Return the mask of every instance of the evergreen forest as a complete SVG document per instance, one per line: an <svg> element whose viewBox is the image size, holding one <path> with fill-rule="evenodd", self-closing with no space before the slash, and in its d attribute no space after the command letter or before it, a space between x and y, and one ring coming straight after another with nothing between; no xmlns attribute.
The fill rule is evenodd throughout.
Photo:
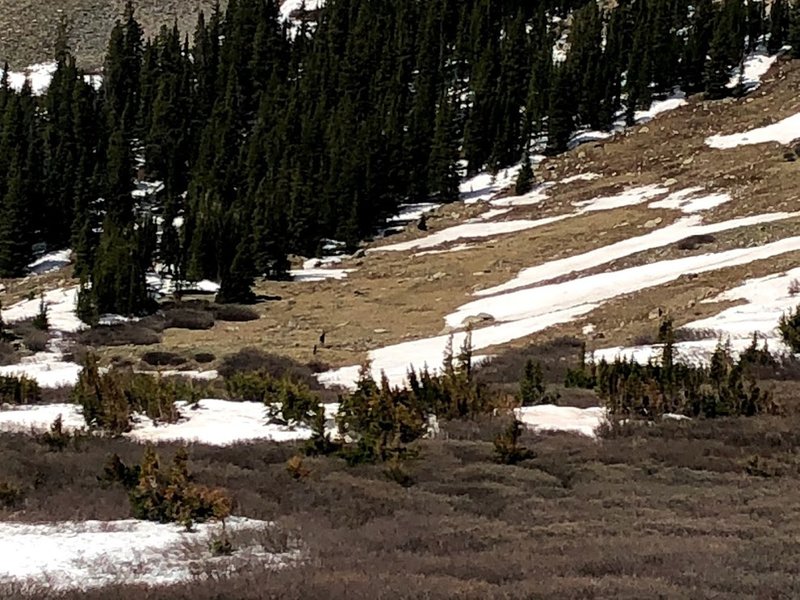
<svg viewBox="0 0 800 600"><path fill-rule="evenodd" d="M248 302L256 277L287 278L290 254L315 255L329 239L340 240L352 250L404 202L457 200L461 176L529 162L531 153L564 151L577 128L607 129L622 115L632 123L635 112L676 89L717 98L737 92L727 84L747 53L763 40L775 52L787 42L800 50L800 4L774 0L769 11L760 0L621 0L606 8L581 0L330 0L314 22L287 23L280 18L278 0L230 0L225 8L200 16L192 33L168 27L146 40L131 1L110 34L101 86L92 85L69 52L65 26L58 34L55 75L47 92L36 97L27 83L20 92L10 88L6 64L0 90L0 277L23 276L35 250L72 247L81 284L80 314L143 314L152 308L144 275L156 266L181 281L219 280L221 302ZM139 182L164 182L156 195L134 193Z"/></svg>

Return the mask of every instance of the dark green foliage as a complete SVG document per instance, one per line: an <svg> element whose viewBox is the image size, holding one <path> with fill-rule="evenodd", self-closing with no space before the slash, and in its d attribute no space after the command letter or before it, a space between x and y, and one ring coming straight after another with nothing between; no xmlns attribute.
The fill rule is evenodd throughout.
<svg viewBox="0 0 800 600"><path fill-rule="evenodd" d="M71 400L82 407L83 417L88 426L113 435L119 435L130 430L133 413L141 413L157 422L176 422L180 416L176 403L181 402L192 403L200 399L200 392L192 382L177 378L158 378L145 373L138 374L111 370L101 375L99 370L96 357L90 354L87 357L77 383L71 394Z"/></svg>
<svg viewBox="0 0 800 600"><path fill-rule="evenodd" d="M177 452L169 469L162 468L160 458L153 448L148 446L143 455L141 464L130 467L124 464L116 454L110 457L100 478L105 483L120 483L128 493L133 516L135 518L163 523L174 522L182 524L189 531L194 524L214 520L224 521L231 511L231 500L221 488L209 488L195 484L188 470L188 453L184 447Z"/></svg>
<svg viewBox="0 0 800 600"><path fill-rule="evenodd" d="M779 331L784 342L792 351L796 353L800 352L800 305L791 310L787 314L783 314L779 322Z"/></svg>
<svg viewBox="0 0 800 600"><path fill-rule="evenodd" d="M786 42L791 46L791 56L794 58L800 58L800 3L795 0L791 5L789 9L789 22Z"/></svg>
<svg viewBox="0 0 800 600"><path fill-rule="evenodd" d="M318 405L315 410L313 418L311 422L312 436L306 444L304 450L307 455L312 456L325 456L333 454L337 452L341 449L341 444L332 440L331 435L325 430L326 420L325 411L323 405Z"/></svg>
<svg viewBox="0 0 800 600"><path fill-rule="evenodd" d="M311 423L315 417L320 399L303 384L294 381L287 375L277 378L264 371L247 371L233 374L225 379L226 389L230 397L240 401L262 402L268 405L268 415L272 418L280 417L285 423L304 424Z"/></svg>
<svg viewBox="0 0 800 600"><path fill-rule="evenodd" d="M12 483L5 481L0 481L0 507L12 509L16 507L20 504L24 497L24 493L21 487Z"/></svg>
<svg viewBox="0 0 800 600"><path fill-rule="evenodd" d="M521 445L519 441L524 430L524 425L519 421L514 419L507 429L496 437L494 441L494 450L496 463L510 465L514 465L518 463L535 457L535 453L531 450Z"/></svg>
<svg viewBox="0 0 800 600"><path fill-rule="evenodd" d="M649 363L643 365L623 359L608 363L603 360L596 365L597 392L604 401L611 415L616 417L654 419L668 413L697 417L751 416L775 411L777 407L772 403L769 393L760 389L750 371L751 367L763 360L755 345L736 361L732 356L729 347L719 343L708 367L688 365L673 362L673 338L668 320L664 329L662 357L659 364Z"/></svg>
<svg viewBox="0 0 800 600"><path fill-rule="evenodd" d="M26 377L0 376L0 404L24 405L31 404L38 404L41 400L41 391L37 382Z"/></svg>
<svg viewBox="0 0 800 600"><path fill-rule="evenodd" d="M59 415L51 425L48 431L41 434L37 437L38 441L45 446L51 451L58 452L65 450L69 443L74 439L72 435L64 430L62 417Z"/></svg>
<svg viewBox="0 0 800 600"><path fill-rule="evenodd" d="M534 363L530 358L526 363L522 377L519 386L519 398L523 406L530 406L542 404L552 403L555 399L552 395L548 394L544 382L541 364L538 362Z"/></svg>
<svg viewBox="0 0 800 600"><path fill-rule="evenodd" d="M515 184L515 195L523 195L528 193L532 190L534 181L534 176L529 153L526 151L523 156L522 162Z"/></svg>
<svg viewBox="0 0 800 600"><path fill-rule="evenodd" d="M33 327L41 331L47 331L49 327L48 308L43 295L40 298L40 304L38 312L32 321Z"/></svg>

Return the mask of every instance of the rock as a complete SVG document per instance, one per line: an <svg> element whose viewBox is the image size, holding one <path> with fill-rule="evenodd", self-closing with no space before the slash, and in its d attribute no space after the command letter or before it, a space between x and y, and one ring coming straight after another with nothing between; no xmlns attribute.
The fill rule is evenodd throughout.
<svg viewBox="0 0 800 600"><path fill-rule="evenodd" d="M353 258L364 258L366 255L366 250L362 248L358 250L353 254Z"/></svg>
<svg viewBox="0 0 800 600"><path fill-rule="evenodd" d="M661 224L663 220L661 217L657 217L657 218L649 220L644 224L644 228L651 229L656 227Z"/></svg>
<svg viewBox="0 0 800 600"><path fill-rule="evenodd" d="M648 133L650 130L651 129L647 126L644 126L639 129L639 133L642 134Z"/></svg>
<svg viewBox="0 0 800 600"><path fill-rule="evenodd" d="M388 333L388 331L387 329L379 328L378 329L374 329L373 332L376 334L384 334Z"/></svg>
<svg viewBox="0 0 800 600"><path fill-rule="evenodd" d="M487 313L480 313L476 315L471 315L462 320L461 325L465 327L478 324L486 323L494 321L494 317Z"/></svg>
<svg viewBox="0 0 800 600"><path fill-rule="evenodd" d="M676 184L677 183L677 179L673 178L669 178L663 181L663 185L666 187L670 187Z"/></svg>
<svg viewBox="0 0 800 600"><path fill-rule="evenodd" d="M430 281L436 281L441 279L447 276L447 273L441 271L434 274L427 278L429 282Z"/></svg>
<svg viewBox="0 0 800 600"><path fill-rule="evenodd" d="M682 162L683 165L689 165L693 163L694 161L694 157L690 157L692 156L685 158Z"/></svg>
<svg viewBox="0 0 800 600"><path fill-rule="evenodd" d="M579 159L585 159L586 157L586 152L582 150L578 152L578 155L577 155Z"/></svg>
<svg viewBox="0 0 800 600"><path fill-rule="evenodd" d="M648 319L651 320L655 320L661 317L662 315L662 310L659 308L658 308L651 310L648 314Z"/></svg>

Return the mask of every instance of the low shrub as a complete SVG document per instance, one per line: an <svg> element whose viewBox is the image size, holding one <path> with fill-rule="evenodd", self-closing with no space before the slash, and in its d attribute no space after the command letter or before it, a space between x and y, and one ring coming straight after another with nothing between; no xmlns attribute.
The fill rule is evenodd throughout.
<svg viewBox="0 0 800 600"><path fill-rule="evenodd" d="M18 506L23 498L23 490L18 486L6 481L0 481L0 507L7 508L14 508Z"/></svg>
<svg viewBox="0 0 800 600"><path fill-rule="evenodd" d="M134 518L164 523L173 522L182 524L189 531L194 524L214 520L224 521L231 513L232 501L225 491L220 488L210 488L192 483L188 467L189 456L186 448L181 448L175 456L169 469L162 469L160 458L152 447L147 447L141 460L141 464L130 467L124 464L118 455L111 456L104 469L101 481L121 484L128 494Z"/></svg>
<svg viewBox="0 0 800 600"><path fill-rule="evenodd" d="M216 356L212 353L208 352L198 352L193 357L195 361L199 364L207 364L212 362L216 360Z"/></svg>
<svg viewBox="0 0 800 600"><path fill-rule="evenodd" d="M130 430L132 413L143 413L156 422L175 422L181 417L176 405L177 401L196 402L200 397L200 392L190 380L179 378L162 378L143 373L122 372L113 370L103 374L99 373L96 357L89 355L79 376L79 380L71 394L72 401L82 407L84 419L89 427L96 428L115 435L121 434Z"/></svg>
<svg viewBox="0 0 800 600"><path fill-rule="evenodd" d="M213 307L213 314L217 320L227 322L245 322L258 320L260 317L257 311L250 307L236 304L215 304Z"/></svg>
<svg viewBox="0 0 800 600"><path fill-rule="evenodd" d="M165 328L172 328L194 330L207 330L212 328L215 322L214 315L206 311L189 308L175 308L164 311L164 315L166 320Z"/></svg>
<svg viewBox="0 0 800 600"><path fill-rule="evenodd" d="M221 361L218 371L221 376L226 379L237 373L255 372L266 373L275 378L288 377L294 381L302 383L312 390L317 391L323 390L323 386L319 382L309 366L301 364L288 357L266 353L259 349L251 347L241 349L235 353L224 357Z"/></svg>
<svg viewBox="0 0 800 600"><path fill-rule="evenodd" d="M779 329L782 339L791 350L795 353L800 352L800 305L791 310L786 314L782 315L779 322Z"/></svg>
<svg viewBox="0 0 800 600"><path fill-rule="evenodd" d="M74 435L64 430L62 416L58 416L51 425L48 431L37 436L37 441L41 444L47 447L50 451L59 452L65 450L70 443L75 439Z"/></svg>
<svg viewBox="0 0 800 600"><path fill-rule="evenodd" d="M5 366L15 364L19 361L20 358L14 345L6 341L0 341L0 366Z"/></svg>
<svg viewBox="0 0 800 600"><path fill-rule="evenodd" d="M41 402L41 390L37 382L24 376L17 377L13 376L0 376L0 404L8 404L19 405L36 404Z"/></svg>
<svg viewBox="0 0 800 600"><path fill-rule="evenodd" d="M147 364L153 366L180 366L185 364L189 360L181 355L173 352L165 351L150 351L143 354L141 360Z"/></svg>
<svg viewBox="0 0 800 600"><path fill-rule="evenodd" d="M519 421L514 419L507 429L496 437L494 441L494 451L496 463L510 465L514 465L518 463L535 457L535 453L531 450L519 444L525 426Z"/></svg>
<svg viewBox="0 0 800 600"><path fill-rule="evenodd" d="M78 337L78 342L83 345L97 347L108 347L132 345L137 346L153 345L160 343L160 337L157 332L139 323L131 322L107 326L97 326L80 333Z"/></svg>
<svg viewBox="0 0 800 600"><path fill-rule="evenodd" d="M694 250L703 245L714 243L716 239L713 235L707 234L702 234L696 235L689 236L677 242L677 248L680 250Z"/></svg>
<svg viewBox="0 0 800 600"><path fill-rule="evenodd" d="M262 402L268 405L270 418L281 417L287 423L304 423L311 422L320 399L303 384L292 380L287 375L279 379L266 372L243 372L234 374L225 380L227 391L230 397L237 400L256 402Z"/></svg>
<svg viewBox="0 0 800 600"><path fill-rule="evenodd" d="M49 336L47 332L43 330L35 329L26 334L23 339L23 343L27 349L33 352L43 352L48 348Z"/></svg>

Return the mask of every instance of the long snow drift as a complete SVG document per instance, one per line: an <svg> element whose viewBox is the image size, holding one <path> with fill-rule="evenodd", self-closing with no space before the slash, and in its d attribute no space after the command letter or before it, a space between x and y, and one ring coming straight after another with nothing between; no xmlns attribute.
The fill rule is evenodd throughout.
<svg viewBox="0 0 800 600"><path fill-rule="evenodd" d="M38 523L0 522L0 584L14 584L32 591L99 588L111 584L168 585L190 580L196 575L207 573L226 574L240 564L265 568L278 568L300 558L298 550L275 554L256 542L238 549L234 555L227 557L213 557L209 550L210 541L221 531L219 524L198 524L193 532L186 532L183 527L172 524L163 524L132 520ZM270 522L231 516L225 521L229 536L252 531L253 540L259 539L257 534L275 526Z"/></svg>
<svg viewBox="0 0 800 600"><path fill-rule="evenodd" d="M125 436L135 441L146 443L174 442L199 443L220 446L225 446L259 440L281 442L310 439L311 431L307 426L289 427L268 422L267 409L263 403L230 401L215 399L200 400L196 408L186 403L178 403L177 407L183 417L176 423L153 424L152 420L143 415L135 416L135 426ZM18 407L0 411L0 432L12 432L27 433L31 431L45 431L60 414L67 431L85 427L85 423L79 406L72 404L51 404ZM333 419L338 409L337 404L327 404L325 408L328 419Z"/></svg>

